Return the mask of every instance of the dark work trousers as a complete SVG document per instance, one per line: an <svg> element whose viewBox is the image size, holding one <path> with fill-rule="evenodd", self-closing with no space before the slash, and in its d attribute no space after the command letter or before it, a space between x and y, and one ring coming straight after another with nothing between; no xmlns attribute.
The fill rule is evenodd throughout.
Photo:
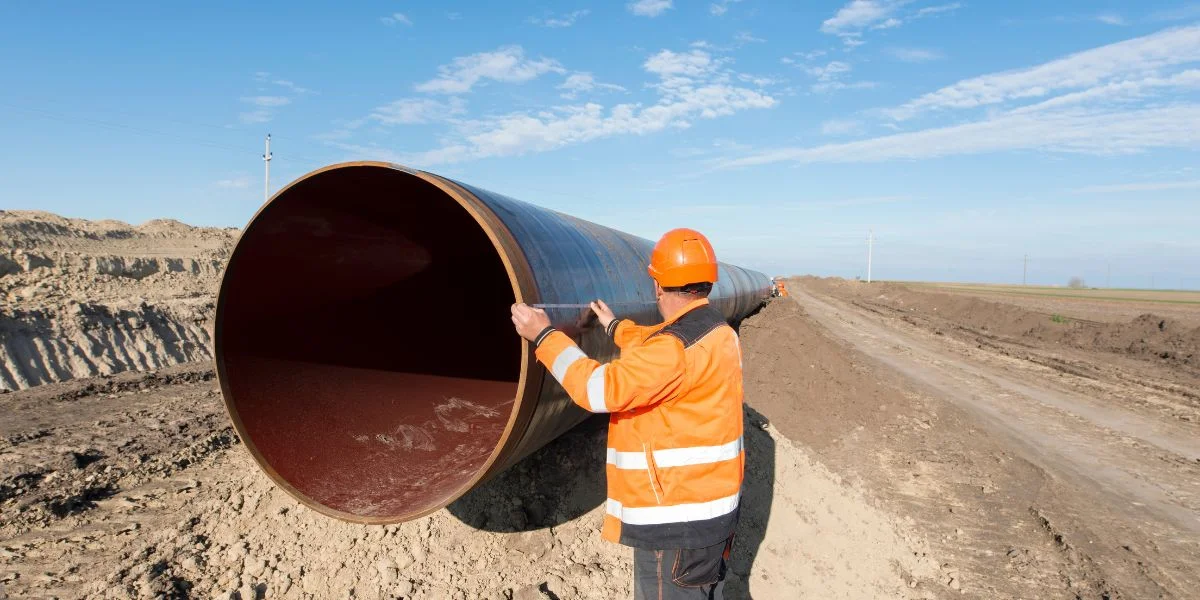
<svg viewBox="0 0 1200 600"><path fill-rule="evenodd" d="M732 543L731 539L706 548L653 550L634 548L634 600L722 600L726 566L725 562Z"/></svg>

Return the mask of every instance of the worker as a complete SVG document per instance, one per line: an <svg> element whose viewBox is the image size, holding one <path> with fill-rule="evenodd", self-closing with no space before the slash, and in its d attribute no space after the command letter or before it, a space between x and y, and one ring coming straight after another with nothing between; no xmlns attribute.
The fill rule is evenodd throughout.
<svg viewBox="0 0 1200 600"><path fill-rule="evenodd" d="M634 547L634 598L659 600L720 598L738 514L744 467L742 428L743 400L741 357L737 334L707 299L719 275L713 247L701 233L688 229L676 229L665 234L653 249L648 272L654 283L658 307L664 322L646 327L616 317L601 299L589 304L599 324L620 350L620 357L604 365L588 357L566 334L554 329L544 311L522 304L512 305L512 320L518 334L536 346L536 356L578 406L595 413L610 413L606 470L608 493L602 532L603 539Z"/></svg>

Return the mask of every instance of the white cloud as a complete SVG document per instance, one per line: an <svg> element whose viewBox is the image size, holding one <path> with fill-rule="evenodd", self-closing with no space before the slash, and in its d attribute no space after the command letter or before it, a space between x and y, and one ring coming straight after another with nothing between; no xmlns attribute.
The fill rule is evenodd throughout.
<svg viewBox="0 0 1200 600"><path fill-rule="evenodd" d="M413 24L409 17L402 13L397 12L385 17L383 17L379 20L385 24L390 26L398 24L402 24L408 26L412 26Z"/></svg>
<svg viewBox="0 0 1200 600"><path fill-rule="evenodd" d="M311 93L312 90L300 86L289 80L277 79L272 81L275 85L283 87L296 94L304 94Z"/></svg>
<svg viewBox="0 0 1200 600"><path fill-rule="evenodd" d="M239 120L245 124L255 124L268 122L273 119L274 114L271 109L287 105L292 101L289 98L280 96L252 96L240 98L242 102L253 105L257 108L251 111L239 113Z"/></svg>
<svg viewBox="0 0 1200 600"><path fill-rule="evenodd" d="M265 108L280 107L291 103L291 98L279 96L253 96L251 97L242 97L242 101L258 107Z"/></svg>
<svg viewBox="0 0 1200 600"><path fill-rule="evenodd" d="M708 52L696 49L685 53L678 53L667 50L663 50L648 59L643 66L646 71L660 76L664 78L679 76L697 77L705 75L711 72L717 67L717 63Z"/></svg>
<svg viewBox="0 0 1200 600"><path fill-rule="evenodd" d="M1117 26L1123 26L1129 24L1120 15L1112 13L1106 13L1095 16L1095 19L1100 22L1105 24Z"/></svg>
<svg viewBox="0 0 1200 600"><path fill-rule="evenodd" d="M214 182L215 186L228 189L242 189L247 188L255 182L248 176L243 175L225 179L218 180Z"/></svg>
<svg viewBox="0 0 1200 600"><path fill-rule="evenodd" d="M439 76L435 79L416 85L416 91L432 93L455 94L469 92L473 86L481 80L488 79L499 82L516 83L528 81L548 72L564 73L565 71L558 62L551 59L541 58L536 60L526 59L523 49L519 46L506 46L490 52L483 52L455 58L451 64L439 67Z"/></svg>
<svg viewBox="0 0 1200 600"><path fill-rule="evenodd" d="M269 111L260 109L248 112L243 112L238 115L239 121L245 124L255 124L268 122L273 118L273 114Z"/></svg>
<svg viewBox="0 0 1200 600"><path fill-rule="evenodd" d="M825 135L837 136L842 135L853 135L862 133L863 129L863 122L855 119L833 119L822 122L821 133Z"/></svg>
<svg viewBox="0 0 1200 600"><path fill-rule="evenodd" d="M650 105L623 103L608 108L595 102L553 108L532 113L513 113L497 117L462 121L456 125L453 134L441 148L406 156L402 162L419 165L451 163L497 156L511 156L547 151L566 146L619 135L644 135L668 129L688 128L696 119L712 119L751 109L773 107L777 101L766 93L732 84L739 74L727 70L725 63L700 50L681 52L663 50L647 59L643 65L644 70L658 79L648 86L659 94L658 102ZM584 87L589 83L586 78L575 78L573 86Z"/></svg>
<svg viewBox="0 0 1200 600"><path fill-rule="evenodd" d="M634 15L650 17L657 17L669 9L673 8L673 4L672 0L638 0L627 4L627 9Z"/></svg>
<svg viewBox="0 0 1200 600"><path fill-rule="evenodd" d="M1094 185L1075 189L1071 192L1078 194L1117 193L1173 190L1188 189L1200 189L1200 180L1184 181L1144 182L1135 183L1100 185Z"/></svg>
<svg viewBox="0 0 1200 600"><path fill-rule="evenodd" d="M286 89L294 94L301 95L315 93L313 90L298 85L292 81L273 77L271 73L263 71L255 72L255 80L264 86L268 85L275 85Z"/></svg>
<svg viewBox="0 0 1200 600"><path fill-rule="evenodd" d="M738 80L747 83L751 83L759 87L766 87L776 85L781 83L783 81L772 77L758 76L743 73L738 75Z"/></svg>
<svg viewBox="0 0 1200 600"><path fill-rule="evenodd" d="M944 58L940 52L934 50L917 48L907 48L896 47L885 50L887 54L900 61L914 63L927 62Z"/></svg>
<svg viewBox="0 0 1200 600"><path fill-rule="evenodd" d="M1107 102L1141 100L1157 90L1173 88L1190 89L1200 89L1200 70L1189 69L1167 77L1151 76L1136 80L1115 81L1081 91L1061 95L1035 104L1014 108L1013 113L1031 112L1097 101Z"/></svg>
<svg viewBox="0 0 1200 600"><path fill-rule="evenodd" d="M533 24L549 28L564 28L573 26L579 19L590 14L590 9L581 9L560 16L532 17L528 20Z"/></svg>
<svg viewBox="0 0 1200 600"><path fill-rule="evenodd" d="M562 97L568 99L574 99L581 93L598 89L619 92L623 92L627 91L623 86L613 84L597 82L591 73L583 72L579 72L569 75L556 89L563 90Z"/></svg>
<svg viewBox="0 0 1200 600"><path fill-rule="evenodd" d="M1098 155L1132 154L1155 148L1193 148L1200 144L1200 104L1182 104L1134 110L1100 110L1076 109L1015 114L1009 113L975 122L878 137L860 141L811 147L793 147L766 151L722 163L725 168L786 162L801 163L852 163L926 159L938 157L1021 150Z"/></svg>
<svg viewBox="0 0 1200 600"><path fill-rule="evenodd" d="M829 81L827 82L819 82L814 84L809 88L815 93L828 93L833 91L848 90L857 90L874 89L879 85L875 82L871 81L845 82L841 81Z"/></svg>
<svg viewBox="0 0 1200 600"><path fill-rule="evenodd" d="M964 6L960 3L955 2L947 4L921 8L913 15L917 18L933 15L956 10Z"/></svg>
<svg viewBox="0 0 1200 600"><path fill-rule="evenodd" d="M467 104L461 98L453 97L446 102L428 98L413 98L401 99L379 107L370 114L369 118L385 125L412 124L419 124L442 120L465 113Z"/></svg>
<svg viewBox="0 0 1200 600"><path fill-rule="evenodd" d="M1001 103L1010 100L1044 97L1055 91L1081 88L1096 85L1113 78L1134 75L1147 75L1164 68L1200 60L1200 25L1168 30L1080 52L1030 68L990 74L964 80L922 96L886 113L898 120L908 119L926 110L970 108Z"/></svg>
<svg viewBox="0 0 1200 600"><path fill-rule="evenodd" d="M765 43L767 40L763 38L757 37L746 31L742 31L735 34L734 40L742 44L753 43Z"/></svg>
<svg viewBox="0 0 1200 600"><path fill-rule="evenodd" d="M810 90L815 93L828 93L834 91L849 89L870 89L876 87L876 83L867 81L847 82L843 80L844 76L852 70L852 66L843 61L834 60L823 66L809 66L801 67L806 73L818 80L810 86Z"/></svg>
<svg viewBox="0 0 1200 600"><path fill-rule="evenodd" d="M962 3L954 3L925 7L910 13L903 13L902 9L911 4L912 0L853 0L836 11L834 16L824 21L820 29L824 33L842 36L847 49L852 49L864 43L859 37L867 29L875 30L895 28L907 22L933 15L952 11L962 7Z"/></svg>
<svg viewBox="0 0 1200 600"><path fill-rule="evenodd" d="M741 2L743 0L720 0L711 4L709 8L711 14L715 16L722 16L728 12L730 5Z"/></svg>
<svg viewBox="0 0 1200 600"><path fill-rule="evenodd" d="M828 81L840 77L844 74L849 72L853 69L848 63L836 60L828 62L825 66L809 67L803 68L808 74L818 78L821 81Z"/></svg>
<svg viewBox="0 0 1200 600"><path fill-rule="evenodd" d="M853 0L838 10L836 14L822 23L821 31L832 34L841 34L861 30L890 18L893 14L905 4L905 0Z"/></svg>

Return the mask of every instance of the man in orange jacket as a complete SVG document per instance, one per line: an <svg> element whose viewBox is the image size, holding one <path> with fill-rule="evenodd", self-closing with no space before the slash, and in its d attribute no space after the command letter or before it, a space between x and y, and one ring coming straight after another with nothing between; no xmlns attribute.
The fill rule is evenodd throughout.
<svg viewBox="0 0 1200 600"><path fill-rule="evenodd" d="M605 539L634 547L634 598L658 600L720 598L737 516L744 470L741 357L737 334L706 300L718 276L718 266L712 246L702 234L686 228L669 231L654 247L648 271L654 282L662 323L645 327L615 317L602 300L593 301L590 308L621 351L619 358L604 365L590 358L565 334L554 329L544 312L521 303L512 307L512 319L518 334L536 345L536 355L577 405L588 411L610 413L606 472L609 491L602 534Z"/></svg>

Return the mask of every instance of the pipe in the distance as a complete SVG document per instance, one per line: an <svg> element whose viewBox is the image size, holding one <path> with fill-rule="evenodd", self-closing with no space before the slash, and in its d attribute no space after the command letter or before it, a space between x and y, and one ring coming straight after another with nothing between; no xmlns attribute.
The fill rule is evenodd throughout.
<svg viewBox="0 0 1200 600"><path fill-rule="evenodd" d="M587 413L573 405L514 332L508 315L511 303L581 304L602 297L620 316L644 324L660 322L647 269L652 242L435 175L386 163L360 162L334 165L307 174L278 192L248 223L230 258L221 286L215 323L216 364L225 401L235 428L256 461L275 482L310 508L339 519L367 523L399 522L434 512L582 421ZM757 309L771 293L767 276L724 263L711 301L733 322ZM550 309L552 320L599 360L611 359L616 349L594 323L582 323L577 309Z"/></svg>

